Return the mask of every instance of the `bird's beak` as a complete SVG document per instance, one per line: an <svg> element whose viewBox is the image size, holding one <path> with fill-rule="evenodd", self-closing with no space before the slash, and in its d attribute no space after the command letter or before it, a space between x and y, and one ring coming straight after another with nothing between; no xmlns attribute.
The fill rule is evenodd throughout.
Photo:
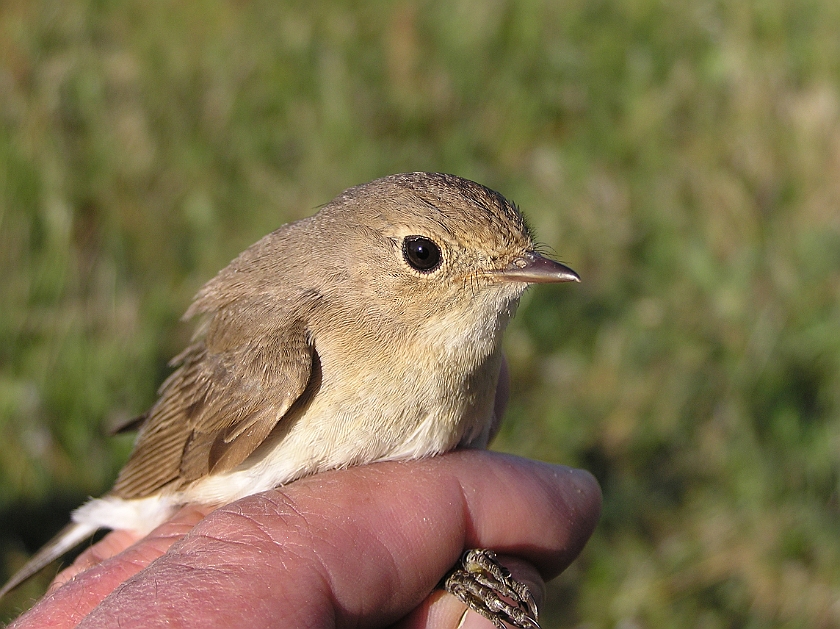
<svg viewBox="0 0 840 629"><path fill-rule="evenodd" d="M515 259L505 268L497 270L493 274L496 278L504 281L530 283L556 283L573 281L579 283L580 277L574 270L558 262L548 259L533 251L529 251Z"/></svg>

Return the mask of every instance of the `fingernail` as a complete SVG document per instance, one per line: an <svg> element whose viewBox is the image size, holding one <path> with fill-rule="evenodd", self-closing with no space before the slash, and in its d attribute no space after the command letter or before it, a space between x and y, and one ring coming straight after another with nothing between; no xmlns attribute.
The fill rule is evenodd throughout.
<svg viewBox="0 0 840 629"><path fill-rule="evenodd" d="M477 613L467 609L462 616L457 629L495 629L495 625L489 620Z"/></svg>

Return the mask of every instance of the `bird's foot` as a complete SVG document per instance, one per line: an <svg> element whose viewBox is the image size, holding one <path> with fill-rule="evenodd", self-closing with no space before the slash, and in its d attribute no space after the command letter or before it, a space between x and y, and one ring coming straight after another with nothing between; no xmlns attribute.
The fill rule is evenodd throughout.
<svg viewBox="0 0 840 629"><path fill-rule="evenodd" d="M492 621L498 629L505 629L505 623L520 629L539 629L537 605L527 586L513 578L508 570L499 563L494 552L486 549L475 549L465 552L460 561L446 578L443 585L444 589L466 604L473 610Z"/></svg>

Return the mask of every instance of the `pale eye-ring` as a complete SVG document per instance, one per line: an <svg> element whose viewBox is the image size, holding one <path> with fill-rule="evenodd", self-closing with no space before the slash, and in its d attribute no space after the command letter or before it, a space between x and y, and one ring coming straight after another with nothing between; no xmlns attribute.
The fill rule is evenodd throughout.
<svg viewBox="0 0 840 629"><path fill-rule="evenodd" d="M432 271L439 267L442 259L440 248L436 243L424 236L407 236L403 241L402 249L404 258L409 265L415 269L422 272L427 273Z"/></svg>

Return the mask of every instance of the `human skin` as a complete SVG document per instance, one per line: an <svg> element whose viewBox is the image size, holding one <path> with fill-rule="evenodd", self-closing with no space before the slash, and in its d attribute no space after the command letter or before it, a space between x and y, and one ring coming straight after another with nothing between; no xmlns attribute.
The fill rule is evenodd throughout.
<svg viewBox="0 0 840 629"><path fill-rule="evenodd" d="M539 596L543 582L558 574L577 556L594 528L600 509L600 492L594 479L586 472L485 451L460 451L426 460L377 464L317 475L279 489L248 497L205 515L201 509L189 508L125 551L78 572L95 561L98 552L107 555L135 540L121 531L81 556L72 579L56 589L13 625L19 629L50 627L232 627L247 624L250 629L284 626L299 627L387 626L399 621L403 627L456 627L466 607L452 596L432 590L465 548L492 547ZM493 625L471 612L469 623ZM514 566L506 556L518 558Z"/></svg>
<svg viewBox="0 0 840 629"><path fill-rule="evenodd" d="M465 605L435 586L466 548L492 548L540 600L545 582L560 573L578 554L596 526L602 498L596 481L587 472L487 451L465 450L416 461L380 463L315 475L274 490L250 496L220 508L189 506L143 539L127 531L115 531L80 555L74 564L59 575L47 595L12 626L18 629L86 627L238 627L246 623L250 629L274 627L382 627L396 624L410 629L467 626L494 626L473 611L464 617ZM507 372L503 367L496 403L497 418L501 416L507 397Z"/></svg>

